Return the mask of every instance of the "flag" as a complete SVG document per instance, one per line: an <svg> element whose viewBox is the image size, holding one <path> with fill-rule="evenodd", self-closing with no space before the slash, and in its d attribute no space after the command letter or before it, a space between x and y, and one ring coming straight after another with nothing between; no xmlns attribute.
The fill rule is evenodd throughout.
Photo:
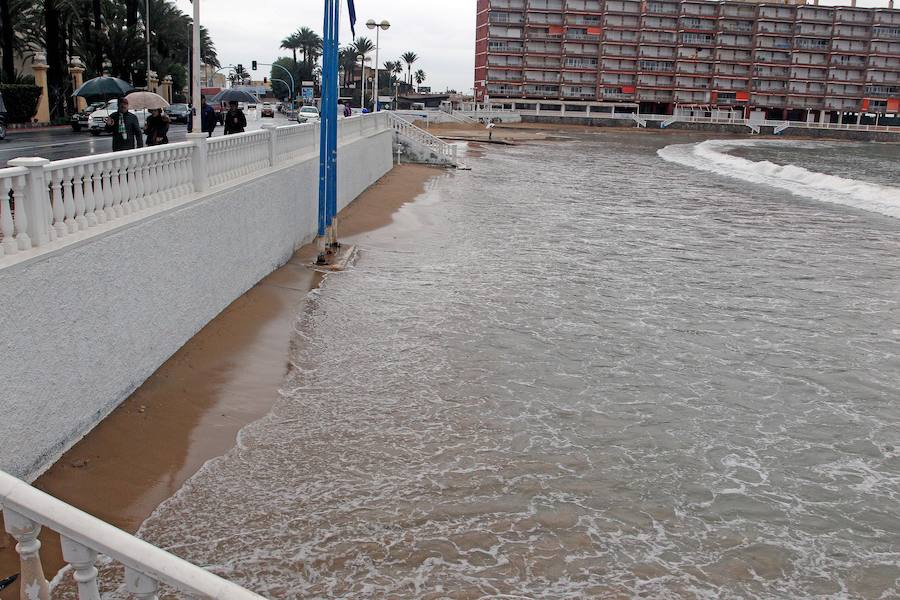
<svg viewBox="0 0 900 600"><path fill-rule="evenodd" d="M350 20L351 30L354 39L356 38L355 33L356 13L354 4L354 0L348 0L348 11Z"/></svg>

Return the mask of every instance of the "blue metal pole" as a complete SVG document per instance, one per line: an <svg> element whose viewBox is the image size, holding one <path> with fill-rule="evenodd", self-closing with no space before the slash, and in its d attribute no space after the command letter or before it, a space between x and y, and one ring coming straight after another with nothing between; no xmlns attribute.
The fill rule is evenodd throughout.
<svg viewBox="0 0 900 600"><path fill-rule="evenodd" d="M337 113L337 108L339 92L338 85L338 63L339 33L341 0L335 0L333 7L332 48L329 67L329 78L326 84L329 90L329 102L328 106L329 124L329 142L330 160L328 175L330 179L328 189L330 215L329 222L333 227L335 217L337 213L337 126L338 122Z"/></svg>
<svg viewBox="0 0 900 600"><path fill-rule="evenodd" d="M319 124L320 130L320 162L318 206L318 235L321 237L325 235L327 224L327 214L328 196L327 192L328 180L328 149L327 122L324 112L326 94L323 86L321 95L322 109L322 117ZM333 6L334 0L325 0L323 35L323 66L328 65L328 60L330 45Z"/></svg>

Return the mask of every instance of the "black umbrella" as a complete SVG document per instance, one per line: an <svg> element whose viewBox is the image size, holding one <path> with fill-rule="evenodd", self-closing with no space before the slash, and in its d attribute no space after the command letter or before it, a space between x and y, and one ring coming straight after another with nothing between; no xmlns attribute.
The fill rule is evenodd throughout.
<svg viewBox="0 0 900 600"><path fill-rule="evenodd" d="M257 102L257 98L245 91L233 89L226 89L215 95L209 102L212 103L243 102L252 104Z"/></svg>
<svg viewBox="0 0 900 600"><path fill-rule="evenodd" d="M105 100L120 97L132 92L135 88L125 81L115 77L107 76L101 76L89 80L82 85L74 92L73 96L77 96L84 97L87 101L98 100Z"/></svg>

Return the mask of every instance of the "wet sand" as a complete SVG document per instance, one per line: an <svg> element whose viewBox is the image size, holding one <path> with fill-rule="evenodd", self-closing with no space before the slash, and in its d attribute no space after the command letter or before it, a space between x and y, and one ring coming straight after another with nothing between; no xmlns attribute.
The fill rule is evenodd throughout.
<svg viewBox="0 0 900 600"><path fill-rule="evenodd" d="M319 284L321 275L307 267L316 255L316 247L310 243L297 251L292 259L231 304L175 354L134 393L33 483L36 487L129 532L135 532L145 518L210 459L220 456L233 447L241 427L265 415L278 397L278 390L287 369L294 320L308 292ZM384 176L338 215L341 239L359 243L365 233L391 224L393 212L422 193L429 178L446 173L441 169L419 165L401 165ZM41 534L43 563L49 579L63 566L57 535L46 531ZM14 540L4 533L0 534L0 580L19 570ZM0 598L18 598L17 585L0 592Z"/></svg>

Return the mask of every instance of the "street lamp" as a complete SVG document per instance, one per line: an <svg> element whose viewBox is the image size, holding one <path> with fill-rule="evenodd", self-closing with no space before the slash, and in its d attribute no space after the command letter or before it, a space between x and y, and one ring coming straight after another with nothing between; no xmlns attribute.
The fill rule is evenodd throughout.
<svg viewBox="0 0 900 600"><path fill-rule="evenodd" d="M376 29L376 52L375 61L376 65L375 69L374 98L374 111L379 112L379 38L380 30L386 30L390 28L390 24L387 20L383 20L379 23L372 19L369 19L366 24L367 28L371 30Z"/></svg>

